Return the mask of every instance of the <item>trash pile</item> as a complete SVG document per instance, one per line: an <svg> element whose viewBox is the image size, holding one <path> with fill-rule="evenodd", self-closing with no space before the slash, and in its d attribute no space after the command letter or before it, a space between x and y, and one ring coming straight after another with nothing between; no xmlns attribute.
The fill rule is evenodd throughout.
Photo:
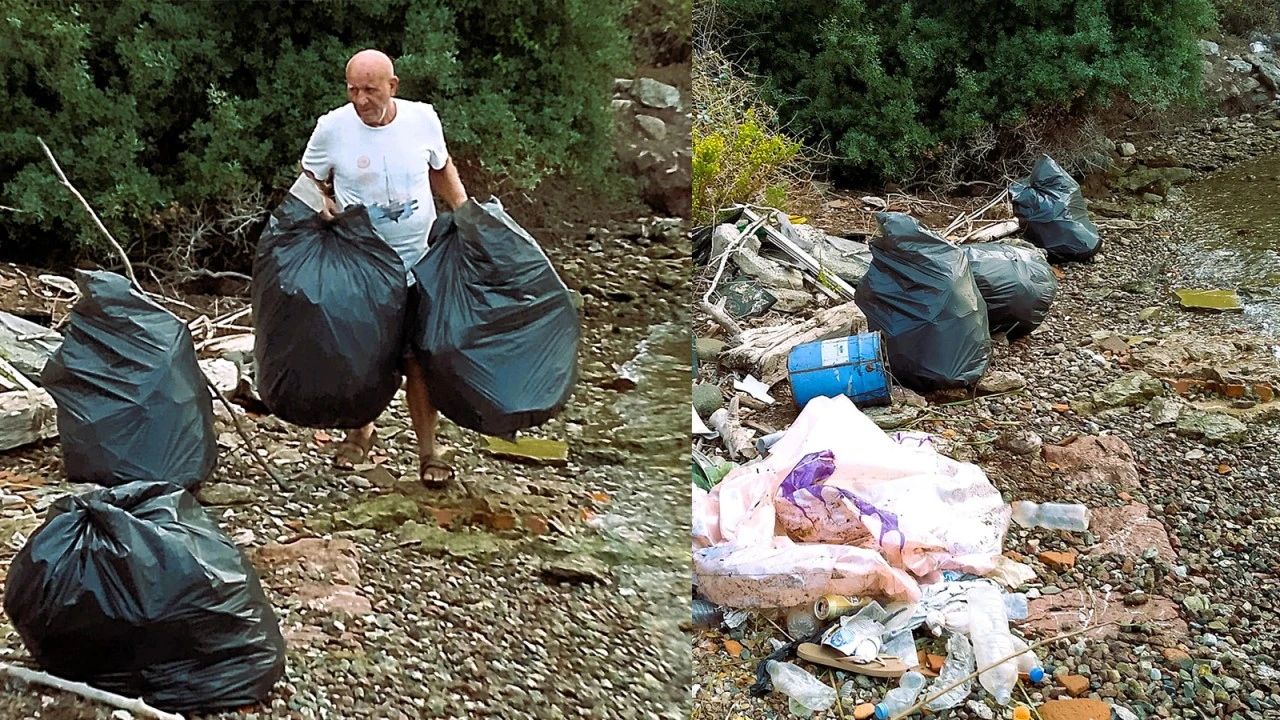
<svg viewBox="0 0 1280 720"><path fill-rule="evenodd" d="M149 298L118 273L79 271L77 281L80 297L72 309L65 334L42 368L41 381L56 403L58 434L68 480L100 488L57 499L10 565L5 581L4 610L38 665L62 679L81 682L173 712L206 711L237 708L261 702L285 672L285 646L276 617L246 556L201 507L194 493L212 473L218 460L210 391L187 324Z"/></svg>
<svg viewBox="0 0 1280 720"><path fill-rule="evenodd" d="M984 696L998 706L1012 706L1018 680L1039 683L1045 675L1035 651L1012 627L1028 615L1027 597L1015 591L1036 577L1033 569L1002 554L1009 523L1079 532L1088 527L1088 511L1083 506L1005 502L980 467L948 457L945 439L909 429L929 398L918 393L1016 393L1023 385L994 382L989 371L995 338L1011 341L1031 334L1049 316L1059 281L1051 262L1088 260L1100 250L1100 236L1088 217L1078 185L1046 155L1026 178L973 214L963 214L939 232L876 197L861 199L874 213L876 233L835 237L774 209L737 206L720 213L717 225L694 230L695 262L703 263L712 279L698 292L711 337L694 338L692 558L695 624L737 628L752 615L777 618L791 640L758 662L753 695L776 689L788 696L793 713L803 716L853 700L805 671L791 660L894 681L877 705L860 705L853 717L901 718L921 710L938 712ZM981 215L1004 199L1007 219L980 220ZM800 415L796 416L774 396L789 393ZM696 382L715 366L715 382Z"/></svg>
<svg viewBox="0 0 1280 720"><path fill-rule="evenodd" d="M761 459L733 469L709 490L693 485L693 575L696 623L741 622L746 611L782 613L792 641L761 662L761 669L801 716L833 706L838 692L784 659L792 654L810 663L880 678L900 678L901 684L874 707L877 718L898 717L918 704L934 712L960 705L973 693L972 681L963 680L979 668L978 684L1000 706L1010 705L1018 678L1038 683L1045 675L1034 652L1010 628L1010 622L1027 617L1027 597L1009 591L1034 578L1034 570L1001 554L1011 518L1024 525L1079 530L1087 525L1087 511L1077 506L1006 504L979 467L938 454L927 434L883 432L845 396L814 398ZM917 638L946 638L947 658L936 672L922 664Z"/></svg>

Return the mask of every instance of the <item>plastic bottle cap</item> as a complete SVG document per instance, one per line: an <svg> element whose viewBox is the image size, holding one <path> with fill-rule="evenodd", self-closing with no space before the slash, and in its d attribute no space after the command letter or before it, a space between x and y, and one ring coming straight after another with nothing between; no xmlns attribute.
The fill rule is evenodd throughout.
<svg viewBox="0 0 1280 720"><path fill-rule="evenodd" d="M1013 714L1013 720L1030 720L1031 715L1029 709L1025 706L1020 706L1015 708Z"/></svg>
<svg viewBox="0 0 1280 720"><path fill-rule="evenodd" d="M1039 667L1035 667L1028 673L1030 680L1035 683L1040 683L1044 679L1045 675L1043 668Z"/></svg>
<svg viewBox="0 0 1280 720"><path fill-rule="evenodd" d="M876 704L874 712L877 720L887 720L889 717L889 711L881 702L880 704Z"/></svg>

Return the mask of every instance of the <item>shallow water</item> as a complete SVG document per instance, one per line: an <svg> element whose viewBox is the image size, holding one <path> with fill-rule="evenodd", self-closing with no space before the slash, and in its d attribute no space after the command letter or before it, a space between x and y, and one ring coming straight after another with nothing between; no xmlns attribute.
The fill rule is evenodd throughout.
<svg viewBox="0 0 1280 720"><path fill-rule="evenodd" d="M1188 250L1192 261L1187 264L1195 281L1204 289L1237 288L1245 307L1246 319L1269 334L1280 337L1280 154L1249 162L1200 182L1186 186L1183 200L1193 212L1195 227Z"/></svg>

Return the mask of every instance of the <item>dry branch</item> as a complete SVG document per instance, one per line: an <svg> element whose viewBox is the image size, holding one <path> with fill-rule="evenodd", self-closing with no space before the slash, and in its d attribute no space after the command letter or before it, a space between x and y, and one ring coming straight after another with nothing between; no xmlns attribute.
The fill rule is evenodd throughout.
<svg viewBox="0 0 1280 720"><path fill-rule="evenodd" d="M95 701L126 710L139 717L154 720L184 720L182 715L170 713L154 708L138 698L129 698L113 693L95 688L82 682L71 681L51 675L47 673L5 663L0 663L0 669L9 675L25 682L40 684L80 696L89 700Z"/></svg>

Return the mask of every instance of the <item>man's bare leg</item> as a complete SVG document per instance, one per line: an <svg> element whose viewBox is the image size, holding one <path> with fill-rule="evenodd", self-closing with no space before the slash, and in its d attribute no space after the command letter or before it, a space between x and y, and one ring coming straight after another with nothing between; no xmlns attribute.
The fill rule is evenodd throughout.
<svg viewBox="0 0 1280 720"><path fill-rule="evenodd" d="M432 405L422 369L415 359L407 358L405 362L406 383L405 387L409 412L418 444L420 477L422 482L429 487L443 487L454 473L451 468L436 456L436 433L439 414L436 408Z"/></svg>

